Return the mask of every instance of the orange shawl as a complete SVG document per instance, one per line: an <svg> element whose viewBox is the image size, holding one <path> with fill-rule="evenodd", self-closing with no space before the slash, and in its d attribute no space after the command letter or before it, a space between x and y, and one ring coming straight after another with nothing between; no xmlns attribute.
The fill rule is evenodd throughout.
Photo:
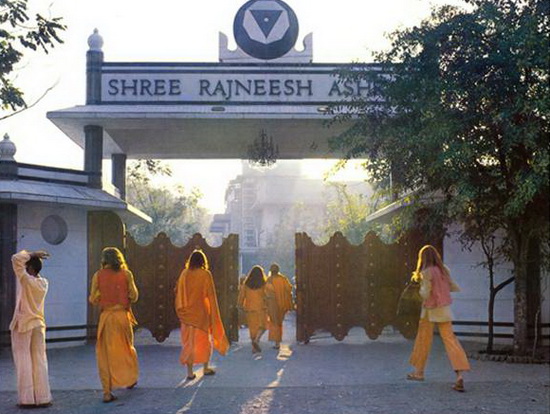
<svg viewBox="0 0 550 414"><path fill-rule="evenodd" d="M175 306L178 317L182 323L192 326L212 334L214 348L224 356L227 352L229 345L221 319L212 275L208 270L200 269L184 269L181 274L177 282L176 293Z"/></svg>
<svg viewBox="0 0 550 414"><path fill-rule="evenodd" d="M271 321L278 324L282 323L285 313L293 309L292 296L292 287L287 277L281 274L279 274L268 277L266 284L266 292L268 308L268 313Z"/></svg>

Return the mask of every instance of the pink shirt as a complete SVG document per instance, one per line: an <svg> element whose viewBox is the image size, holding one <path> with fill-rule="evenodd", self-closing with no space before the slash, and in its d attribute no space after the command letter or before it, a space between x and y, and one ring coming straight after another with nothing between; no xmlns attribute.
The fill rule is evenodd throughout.
<svg viewBox="0 0 550 414"><path fill-rule="evenodd" d="M449 286L449 295L448 293L449 304L440 306L430 306L438 303L445 303L446 299L441 302L441 294L432 295L433 289L433 285L432 280L435 273L438 280L445 282L445 277L437 267L433 273L433 267L425 269L421 271L422 276L420 288L420 295L423 297L424 301L421 314L421 319L427 319L432 322L447 322L452 321L453 317L450 307L450 292L457 292L461 290L456 283L449 277L450 284L446 282ZM445 291L445 283L440 283L436 282L438 285L437 290L444 289ZM443 297L448 296L445 293Z"/></svg>
<svg viewBox="0 0 550 414"><path fill-rule="evenodd" d="M431 286L431 292L424 302L424 307L429 308L437 308L445 306L449 306L452 302L450 291L451 290L449 278L437 267L435 266L424 269L422 273L425 274L430 274Z"/></svg>

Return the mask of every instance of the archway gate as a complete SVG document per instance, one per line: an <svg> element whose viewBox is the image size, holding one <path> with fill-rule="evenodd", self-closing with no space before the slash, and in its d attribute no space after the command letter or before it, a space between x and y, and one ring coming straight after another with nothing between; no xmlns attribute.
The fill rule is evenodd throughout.
<svg viewBox="0 0 550 414"><path fill-rule="evenodd" d="M238 317L236 308L238 287L238 236L233 234L228 236L219 247L211 247L200 234L195 234L186 245L180 247L173 245L166 233L160 233L148 246L139 245L128 233L126 237L126 246L125 251L128 264L133 273L139 289L140 297L137 303L133 306L133 310L140 326L148 329L157 341L162 342L169 336L172 330L179 328L180 324L174 308L176 282L185 265L185 262L194 249L200 248L206 254L214 280L220 311L227 336L230 341L238 341Z"/></svg>
<svg viewBox="0 0 550 414"><path fill-rule="evenodd" d="M411 232L393 244L385 244L372 232L367 234L362 244L352 246L341 233L337 231L326 245L317 246L306 233L296 233L296 275L297 319L296 336L298 341L307 343L317 330L327 331L338 340L343 340L352 327L359 326L364 328L369 338L376 339L381 333L384 327L391 325L398 329L406 338L413 338L417 329L418 315L397 316L397 307L399 296L411 276L416 264L418 250L427 242L419 232ZM441 251L442 242L438 242L434 244Z"/></svg>

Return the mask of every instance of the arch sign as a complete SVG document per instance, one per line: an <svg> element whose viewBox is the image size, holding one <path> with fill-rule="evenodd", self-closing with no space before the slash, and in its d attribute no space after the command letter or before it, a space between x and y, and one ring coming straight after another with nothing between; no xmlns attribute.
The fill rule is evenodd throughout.
<svg viewBox="0 0 550 414"><path fill-rule="evenodd" d="M88 40L86 105L49 112L47 116L80 146L91 141L91 134L105 144L96 150L107 157L113 154L124 154L128 157L185 158L244 158L250 141L262 129L268 129L270 134L277 137L281 159L340 157L339 153L330 150L327 139L346 125L334 126L329 132L324 124L329 106L359 97L366 98L375 105L383 100L372 94L372 86L365 80L342 80L337 74L350 64L313 63L312 33L303 36L303 47L295 48L300 34L298 18L290 6L283 0L245 0L234 16L232 29L237 48L230 48L227 35L219 33L219 62L104 62L103 40L96 31ZM359 70L380 71L385 70L377 65L353 65Z"/></svg>
<svg viewBox="0 0 550 414"><path fill-rule="evenodd" d="M110 104L217 104L227 105L258 104L280 105L297 104L322 105L352 97L365 96L370 90L365 81L352 81L340 82L335 74L344 65L311 64L311 51L297 52L294 48L299 33L299 24L295 12L282 0L250 0L237 11L233 26L235 40L238 46L238 59L229 63L170 64L134 63L103 63L101 69L101 103Z"/></svg>

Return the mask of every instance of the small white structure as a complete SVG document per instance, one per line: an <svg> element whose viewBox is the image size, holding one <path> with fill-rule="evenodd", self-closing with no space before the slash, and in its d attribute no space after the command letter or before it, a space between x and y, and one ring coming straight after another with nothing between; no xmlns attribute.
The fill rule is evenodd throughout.
<svg viewBox="0 0 550 414"><path fill-rule="evenodd" d="M15 282L10 258L13 253L22 249L31 250L44 249L52 255L44 264L42 273L50 282L45 308L48 342L62 342L83 343L86 337L89 267L98 267L100 263L89 263L89 213L93 211L115 211L126 221L151 220L146 216L134 209L118 196L118 190L112 187L110 191L89 187L91 174L84 171L71 170L19 163L15 161L16 147L6 134L0 144L0 338L0 345L9 344L8 326L12 316L15 299Z"/></svg>

